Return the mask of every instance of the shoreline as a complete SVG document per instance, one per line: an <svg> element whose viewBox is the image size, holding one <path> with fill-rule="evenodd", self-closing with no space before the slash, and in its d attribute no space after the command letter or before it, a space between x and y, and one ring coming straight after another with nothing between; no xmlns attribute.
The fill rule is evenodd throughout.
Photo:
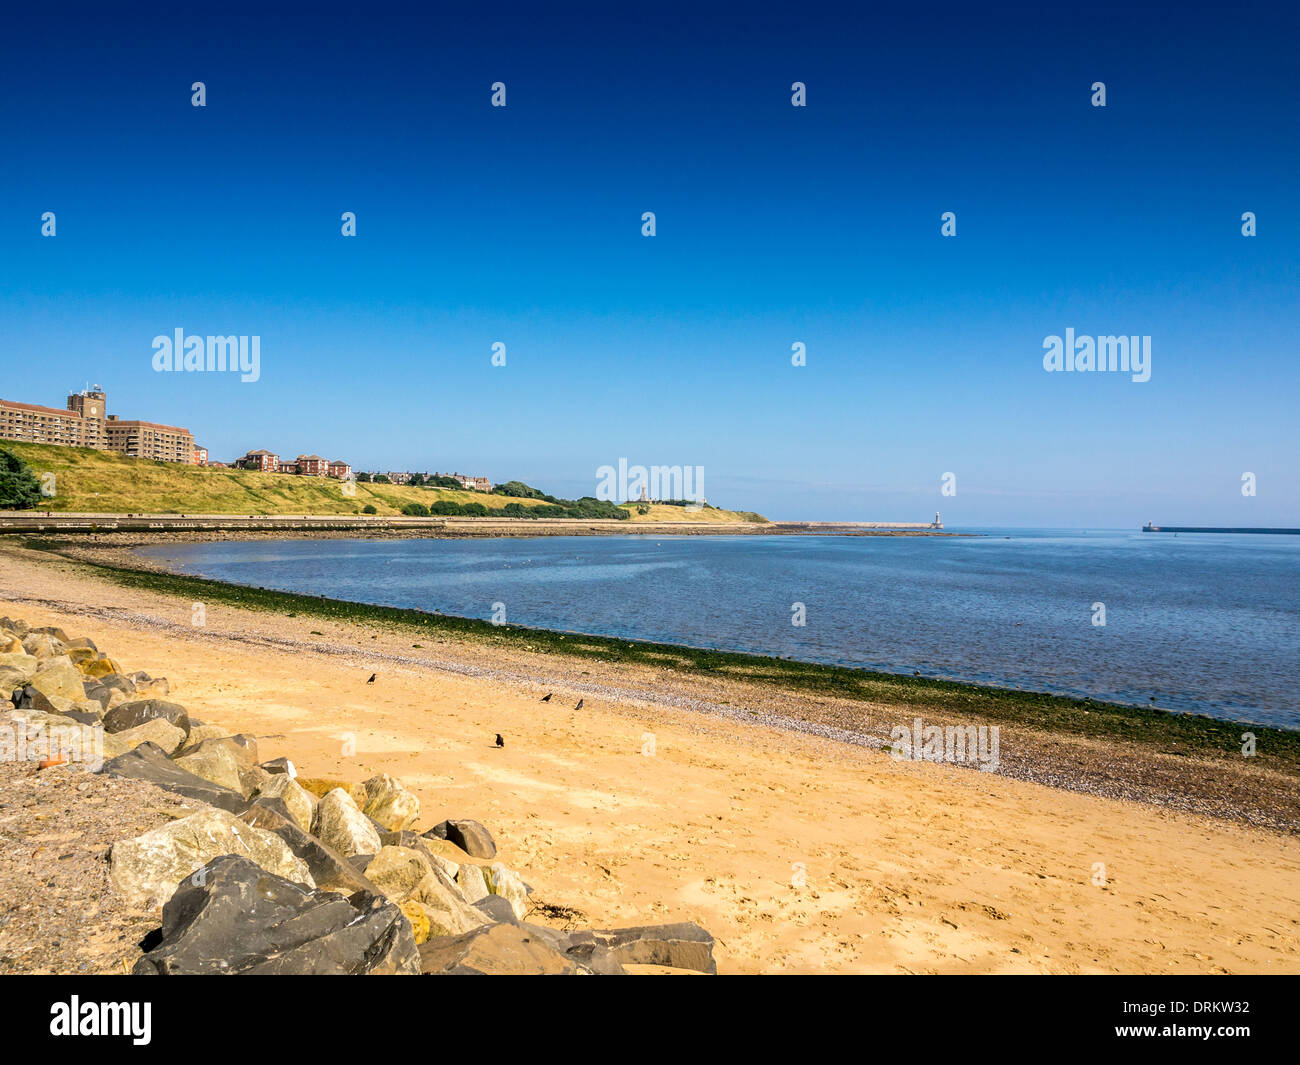
<svg viewBox="0 0 1300 1065"><path fill-rule="evenodd" d="M480 637L374 614L361 619L241 606L235 586L207 600L206 626L191 625L192 596L116 581L88 563L0 542L0 611L76 628L172 683L176 697L208 722L258 736L264 756L290 755L304 775L360 780L381 771L408 782L426 805L491 824L511 865L601 927L691 919L714 933L722 972L1299 972L1300 773L1272 753L1248 761L1110 734L1065 733L1002 722L1002 767L996 774L945 764L895 761L875 746L901 714L937 722L969 720L931 684L852 692L790 664L790 674L737 676L729 667L701 671L634 653L615 659L606 643L556 654L530 631ZM806 887L792 886L792 868L806 869ZM1107 866L1107 886L1094 882L1097 862ZM895 691L911 691L914 703L902 708ZM493 750L492 732L505 733L506 748ZM353 755L339 745L355 736Z"/></svg>
<svg viewBox="0 0 1300 1065"><path fill-rule="evenodd" d="M92 542L205 542L210 540L351 538L362 539L411 538L487 538L626 535L687 536L833 536L967 537L979 534L947 532L940 528L849 522L757 522L625 521L592 519L439 517L435 518L318 516L61 513L0 512L0 536L71 535L89 537Z"/></svg>

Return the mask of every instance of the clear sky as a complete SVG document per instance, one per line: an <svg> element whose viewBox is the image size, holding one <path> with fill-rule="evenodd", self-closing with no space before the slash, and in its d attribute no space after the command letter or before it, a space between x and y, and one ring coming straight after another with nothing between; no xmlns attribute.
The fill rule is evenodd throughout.
<svg viewBox="0 0 1300 1065"><path fill-rule="evenodd" d="M618 462L703 465L709 501L785 518L927 521L938 508L949 525L1300 524L1297 425L1300 269L1300 17L1292 4L1202 14L1183 6L962 14L959 9L835 15L801 3L780 17L711 14L702 2L659 14L455 17L365 13L331 16L0 17L0 397L62 407L67 390L101 382L113 413L188 426L218 460L258 447L346 459L359 469L439 469L524 480L566 497L595 493L597 467ZM175 331L261 336L261 378L154 372L152 339ZM1151 379L1044 371L1043 339L1065 332L1151 336ZM807 107L790 106L793 82L807 84ZM356 212L357 236L340 235L342 212ZM957 236L940 236L944 211L956 213ZM1241 235L1244 211L1256 213L1258 236ZM193 82L206 83L206 107L191 106ZM1106 83L1106 107L1091 106L1093 82ZM495 81L506 83L506 107L490 106ZM40 235L45 211L56 213L57 236ZM791 366L792 343L806 344L807 365ZM656 236L641 235L644 211L656 213ZM1241 495L1244 472L1256 474L1257 495ZM506 366L490 364L496 341L506 344ZM941 495L943 474L955 473L956 495Z"/></svg>

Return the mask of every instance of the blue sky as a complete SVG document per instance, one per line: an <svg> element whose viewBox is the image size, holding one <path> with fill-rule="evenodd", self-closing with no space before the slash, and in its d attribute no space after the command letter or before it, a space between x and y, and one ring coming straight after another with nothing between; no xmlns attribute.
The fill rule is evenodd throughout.
<svg viewBox="0 0 1300 1065"><path fill-rule="evenodd" d="M1300 524L1295 418L1299 392L1298 15L1262 7L1215 15L1176 7L1067 13L1007 8L989 17L936 8L905 14L714 15L694 4L673 14L457 17L399 15L0 19L0 397L60 406L69 389L102 382L113 413L185 425L222 460L256 447L345 458L359 468L457 470L531 482L563 496L594 493L597 467L618 462L703 465L709 500L788 519L923 520L939 508L950 525ZM261 336L261 380L153 372L151 339L175 330ZM1152 380L1044 372L1042 339L1065 332L1152 336ZM341 212L357 213L357 237L340 236ZM792 82L806 82L808 107L790 106ZM507 107L490 107L492 82L507 84ZM957 213L957 237L940 236L942 212ZM57 237L40 236L43 211L57 213ZM1106 82L1107 107L1091 107L1091 83ZM207 107L190 106L192 82L206 82ZM1258 236L1241 236L1242 212L1256 212ZM656 212L657 235L641 236L641 212ZM793 342L807 344L807 366L790 365ZM1257 496L1241 496L1242 472L1256 474ZM506 343L506 366L490 365L493 342ZM956 474L956 495L939 494L946 472Z"/></svg>

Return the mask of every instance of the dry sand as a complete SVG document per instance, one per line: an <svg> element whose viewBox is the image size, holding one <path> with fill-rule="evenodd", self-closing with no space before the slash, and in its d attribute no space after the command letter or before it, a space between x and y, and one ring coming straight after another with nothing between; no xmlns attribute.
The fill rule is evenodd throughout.
<svg viewBox="0 0 1300 1065"><path fill-rule="evenodd" d="M720 972L976 973L980 972L1131 973L1300 972L1300 838L1262 828L947 766L896 762L878 750L727 719L669 705L590 695L592 681L623 686L626 669L532 656L533 681L520 678L521 654L498 670L491 649L438 638L414 650L408 633L210 606L203 629L192 626L189 602L114 586L72 568L7 547L0 550L0 612L88 636L127 667L169 677L174 697L207 722L259 735L262 757L290 756L303 774L360 780L381 771L400 777L422 799L421 829L447 816L479 819L493 830L503 860L536 887L536 900L576 908L590 927L695 920L715 934ZM1093 883L1103 863L1106 884Z"/></svg>

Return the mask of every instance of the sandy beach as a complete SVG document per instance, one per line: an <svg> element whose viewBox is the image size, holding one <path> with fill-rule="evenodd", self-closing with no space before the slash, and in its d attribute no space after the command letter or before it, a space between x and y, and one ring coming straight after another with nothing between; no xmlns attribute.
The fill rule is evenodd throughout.
<svg viewBox="0 0 1300 1065"><path fill-rule="evenodd" d="M1091 740L1025 736L1019 750L1004 737L1010 766L1050 751L1060 765L1128 761L1128 777L1156 781L1142 802L1107 794L1105 786L1052 787L1017 774L894 760L871 742L848 742L765 723L762 714L819 717L789 693L675 681L669 674L492 648L439 635L414 645L409 632L209 605L203 627L192 625L193 605L176 597L122 588L70 563L0 544L0 612L88 636L134 666L168 678L173 697L207 722L258 735L263 757L290 756L303 774L359 781L379 771L398 776L418 795L429 818L468 817L492 825L503 859L535 886L538 899L578 911L596 927L692 920L714 933L721 973L1245 973L1300 972L1300 835L1213 813L1211 797L1178 809L1176 775L1156 758L1090 749ZM1291 803L1295 781L1253 773L1236 781L1218 766L1215 786L1281 790Z"/></svg>

